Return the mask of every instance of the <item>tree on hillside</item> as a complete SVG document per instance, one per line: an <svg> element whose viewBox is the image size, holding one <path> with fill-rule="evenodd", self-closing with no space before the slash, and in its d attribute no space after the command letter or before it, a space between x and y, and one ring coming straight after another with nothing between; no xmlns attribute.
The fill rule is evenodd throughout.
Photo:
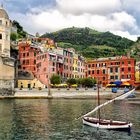
<svg viewBox="0 0 140 140"><path fill-rule="evenodd" d="M10 36L11 41L16 41L17 37L17 34L15 33L11 33Z"/></svg>
<svg viewBox="0 0 140 140"><path fill-rule="evenodd" d="M50 77L51 84L55 85L56 84L60 84L61 83L61 79L59 75L52 75L51 79Z"/></svg>
<svg viewBox="0 0 140 140"><path fill-rule="evenodd" d="M23 28L18 22L14 20L12 23L13 26L17 27L18 38L25 38L26 37L26 33L23 29Z"/></svg>

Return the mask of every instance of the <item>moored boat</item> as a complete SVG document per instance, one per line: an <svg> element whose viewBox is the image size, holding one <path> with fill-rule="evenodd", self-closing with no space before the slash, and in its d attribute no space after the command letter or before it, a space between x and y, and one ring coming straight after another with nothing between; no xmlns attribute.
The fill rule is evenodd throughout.
<svg viewBox="0 0 140 140"><path fill-rule="evenodd" d="M93 109L93 110L82 116L79 118L82 118L83 124L90 125L88 126L99 128L106 129L121 130L130 130L131 126L132 128L132 123L128 122L118 121L116 121L101 119L100 115L101 116L100 108L104 107L106 105L116 100L122 100L129 96L130 95L136 90L134 89L133 89L116 97L113 99L106 102L102 104L100 104L99 88L98 86L98 106ZM88 116L95 112L98 111L97 114L98 112L98 118L90 117Z"/></svg>
<svg viewBox="0 0 140 140"><path fill-rule="evenodd" d="M105 129L114 130L120 130L124 129L122 130L126 129L126 130L131 128L132 124L133 123L128 122L116 121L109 120L101 119L100 120L96 118L90 117L83 117L83 124L85 124L93 127Z"/></svg>

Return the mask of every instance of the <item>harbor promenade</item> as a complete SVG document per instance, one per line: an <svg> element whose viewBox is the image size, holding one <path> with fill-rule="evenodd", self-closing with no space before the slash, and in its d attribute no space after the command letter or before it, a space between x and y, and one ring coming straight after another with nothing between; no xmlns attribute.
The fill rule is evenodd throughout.
<svg viewBox="0 0 140 140"><path fill-rule="evenodd" d="M17 98L68 98L85 99L96 98L97 94L97 88L96 90L92 88L87 89L83 88L76 89L74 88L66 89L68 88L63 88L59 89L55 88L52 88L51 91L51 95L48 95L48 89L44 89L40 90L36 89L28 90L30 89L25 89L19 90L21 89L15 89L15 93L14 97ZM120 91L119 89L118 93L113 93L112 94L111 89L107 89L103 88L101 89L100 90L100 96L102 96L102 98L109 98L109 99L114 97L122 93L121 89Z"/></svg>

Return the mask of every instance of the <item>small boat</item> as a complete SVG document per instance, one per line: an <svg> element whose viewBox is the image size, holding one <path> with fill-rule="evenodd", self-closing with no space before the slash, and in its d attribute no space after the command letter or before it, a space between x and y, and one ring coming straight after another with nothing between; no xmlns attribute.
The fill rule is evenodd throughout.
<svg viewBox="0 0 140 140"><path fill-rule="evenodd" d="M89 125L89 126L98 128L107 129L112 130L110 129L117 130L130 130L132 126L132 123L128 122L117 121L109 120L101 119L100 114L100 108L101 108L110 103L116 100L122 100L129 96L129 95L135 91L135 89L133 89L129 91L118 96L117 97L102 104L100 104L99 88L98 86L98 106L93 109L93 110L82 116L79 118L82 118L83 122L83 124ZM98 118L90 117L88 116L91 114L97 111L98 111Z"/></svg>
<svg viewBox="0 0 140 140"><path fill-rule="evenodd" d="M116 121L108 120L100 119L100 120L96 118L90 117L83 117L83 124L85 124L93 127L105 129L114 130L121 130L130 129L132 125L133 124L129 122L127 123L128 122Z"/></svg>

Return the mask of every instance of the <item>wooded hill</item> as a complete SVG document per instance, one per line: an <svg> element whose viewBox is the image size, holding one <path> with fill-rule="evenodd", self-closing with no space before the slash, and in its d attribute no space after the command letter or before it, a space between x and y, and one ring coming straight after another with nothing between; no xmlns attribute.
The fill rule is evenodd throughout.
<svg viewBox="0 0 140 140"><path fill-rule="evenodd" d="M106 57L120 55L125 55L130 51L131 47L134 43L134 42L126 38L123 38L119 36L113 34L109 32L98 32L98 31L85 27L87 28L79 28L73 27L71 28L67 28L57 31L58 32L47 33L41 36L42 37L47 37L52 39L56 42L57 42L59 47L67 48L71 47L73 48L85 57L88 58L93 58Z"/></svg>

